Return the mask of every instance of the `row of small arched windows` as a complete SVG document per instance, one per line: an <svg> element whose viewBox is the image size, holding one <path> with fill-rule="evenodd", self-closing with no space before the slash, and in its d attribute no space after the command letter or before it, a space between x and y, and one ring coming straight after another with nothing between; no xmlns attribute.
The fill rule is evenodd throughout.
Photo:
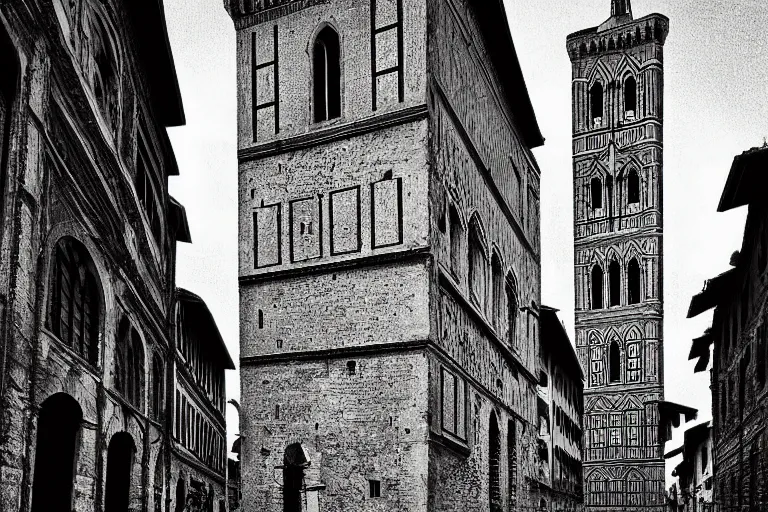
<svg viewBox="0 0 768 512"><path fill-rule="evenodd" d="M590 90L589 97L590 108L589 109L589 122L593 123L596 128L602 126L602 121L605 111L605 93L603 84L598 80L592 86ZM635 120L637 109L637 82L633 75L628 75L623 82L623 105L624 119L630 121Z"/></svg>
<svg viewBox="0 0 768 512"><path fill-rule="evenodd" d="M582 43L579 48L579 54L582 58L599 52L619 50L630 47L636 44L642 44L643 42L661 38L663 33L662 28L657 22L652 26L649 22L642 31L640 26L635 27L634 32L629 31L625 34L617 34L615 39L611 36L608 40L602 39L598 41L592 40L588 46L586 42Z"/></svg>
<svg viewBox="0 0 768 512"><path fill-rule="evenodd" d="M621 293L622 283L625 282L627 290L627 305L639 304L641 301L640 286L641 288L640 266L636 258L632 258L627 265L626 270L626 281L622 281L622 273L619 263L614 259L609 263L608 282L608 307L621 306ZM591 276L591 309L595 310L600 309L604 309L606 305L604 298L604 271L600 264L596 264L592 267Z"/></svg>
<svg viewBox="0 0 768 512"><path fill-rule="evenodd" d="M607 193L604 189L603 181L598 177L593 177L590 182L590 202L592 210L600 209L605 206L604 195L609 199L612 197L613 184L612 179L609 175L606 180ZM638 172L632 167L627 175L626 180L627 204L640 204L640 180ZM620 183L622 178L618 178Z"/></svg>
<svg viewBox="0 0 768 512"><path fill-rule="evenodd" d="M92 366L98 366L99 345L103 314L100 284L93 262L84 246L76 240L67 237L57 242L51 278L50 295L47 317L47 327L59 340ZM137 408L142 409L145 385L145 360L143 342L137 331L125 316L119 323L114 358L115 369L114 380L115 389ZM155 353L153 357L152 379L151 414L157 418L161 415L165 371L162 357Z"/></svg>

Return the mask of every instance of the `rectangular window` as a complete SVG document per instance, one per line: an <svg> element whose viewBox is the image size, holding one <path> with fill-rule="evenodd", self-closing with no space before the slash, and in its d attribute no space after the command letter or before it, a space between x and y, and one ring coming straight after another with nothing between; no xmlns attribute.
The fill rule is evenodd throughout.
<svg viewBox="0 0 768 512"><path fill-rule="evenodd" d="M461 439L466 439L466 401L465 382L445 369L442 369L442 424L445 431L456 436Z"/></svg>
<svg viewBox="0 0 768 512"><path fill-rule="evenodd" d="M146 138L141 127L138 128L138 135L136 161L136 165L135 186L138 198L144 212L153 237L159 247L161 246L162 234L161 221L159 207L158 195L157 191L159 187L155 183L155 177L157 172L157 167L152 159Z"/></svg>
<svg viewBox="0 0 768 512"><path fill-rule="evenodd" d="M381 482L377 480L369 480L369 494L370 498L381 498Z"/></svg>
<svg viewBox="0 0 768 512"><path fill-rule="evenodd" d="M627 359L627 381L630 383L638 383L641 379L641 357L640 342L634 342L632 343L628 343L626 347Z"/></svg>
<svg viewBox="0 0 768 512"><path fill-rule="evenodd" d="M278 26L275 24L271 41L266 41L262 48L255 31L252 35L252 131L254 142L279 133L279 109L280 105L279 90L279 64L278 41ZM269 54L271 59L263 62L258 62L261 54Z"/></svg>

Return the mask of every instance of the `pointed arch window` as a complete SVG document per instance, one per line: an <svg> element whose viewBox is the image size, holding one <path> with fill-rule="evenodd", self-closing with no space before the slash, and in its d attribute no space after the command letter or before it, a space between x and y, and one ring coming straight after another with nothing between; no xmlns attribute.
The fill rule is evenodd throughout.
<svg viewBox="0 0 768 512"><path fill-rule="evenodd" d="M320 122L341 117L341 87L340 48L339 35L333 28L327 26L318 33L313 46L313 100L314 122Z"/></svg>
<svg viewBox="0 0 768 512"><path fill-rule="evenodd" d="M620 348L618 342L614 340L611 343L609 351L609 379L611 383L616 383L620 382L621 374L621 367L620 363L621 359Z"/></svg>
<svg viewBox="0 0 768 512"><path fill-rule="evenodd" d="M603 297L603 271L599 264L595 264L591 272L591 296L592 300L591 305L591 309L595 310L604 308Z"/></svg>
<svg viewBox="0 0 768 512"><path fill-rule="evenodd" d="M596 82L592 87L590 91L590 117L595 127L600 127L602 124L602 120L604 109L604 92L602 84L600 82Z"/></svg>
<svg viewBox="0 0 768 512"><path fill-rule="evenodd" d="M469 283L470 297L480 309L481 311L485 311L486 301L486 281L487 263L481 229L476 218L470 223L468 261L469 263Z"/></svg>
<svg viewBox="0 0 768 512"><path fill-rule="evenodd" d="M640 267L636 258L632 258L628 264L627 271L628 304L632 305L640 303L640 288L641 284L640 275Z"/></svg>
<svg viewBox="0 0 768 512"><path fill-rule="evenodd" d="M635 78L630 75L624 80L624 106L625 118L629 120L634 120L637 108L637 84Z"/></svg>
<svg viewBox="0 0 768 512"><path fill-rule="evenodd" d="M609 276L610 298L610 306L619 306L621 303L621 275L619 263L614 258L609 265Z"/></svg>
<svg viewBox="0 0 768 512"><path fill-rule="evenodd" d="M84 359L93 365L97 364L100 323L100 295L97 275L93 263L84 247L73 239L63 239L56 245L48 315L48 327L62 342L75 351Z"/></svg>
<svg viewBox="0 0 768 512"><path fill-rule="evenodd" d="M593 177L590 183L590 187L591 205L593 210L603 208L603 185L601 179L597 177Z"/></svg>
<svg viewBox="0 0 768 512"><path fill-rule="evenodd" d="M501 261L498 253L494 252L493 254L491 267L492 273L492 290L493 324L497 332L501 335L505 310L505 292L504 279Z"/></svg>
<svg viewBox="0 0 768 512"><path fill-rule="evenodd" d="M627 182L627 198L629 204L636 204L640 202L640 181L638 172L634 169L631 169L628 175Z"/></svg>
<svg viewBox="0 0 768 512"><path fill-rule="evenodd" d="M510 272L506 279L505 287L507 303L508 338L510 346L517 350L517 334L518 312L518 301L516 280Z"/></svg>
<svg viewBox="0 0 768 512"><path fill-rule="evenodd" d="M130 324L127 318L123 318L119 326L115 357L115 388L128 402L140 409L142 409L144 389L144 354L143 343L138 333Z"/></svg>

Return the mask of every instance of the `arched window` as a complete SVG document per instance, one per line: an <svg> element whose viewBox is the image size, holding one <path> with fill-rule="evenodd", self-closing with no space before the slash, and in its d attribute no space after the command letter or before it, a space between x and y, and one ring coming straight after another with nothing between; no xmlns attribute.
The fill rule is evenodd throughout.
<svg viewBox="0 0 768 512"><path fill-rule="evenodd" d="M640 279L640 267L636 258L632 258L627 266L627 276L628 298L628 303L631 305L640 303L640 288L641 284Z"/></svg>
<svg viewBox="0 0 768 512"><path fill-rule="evenodd" d="M591 206L593 210L603 208L603 186L602 181L597 177L593 177L590 183Z"/></svg>
<svg viewBox="0 0 768 512"><path fill-rule="evenodd" d="M469 271L469 285L470 297L475 303L481 311L485 311L486 301L486 281L487 263L485 249L481 229L476 217L470 222L468 259Z"/></svg>
<svg viewBox="0 0 768 512"><path fill-rule="evenodd" d="M590 91L590 113L591 121L593 121L595 126L598 127L602 124L604 93L602 84L600 82L596 82L592 87Z"/></svg>
<svg viewBox="0 0 768 512"><path fill-rule="evenodd" d="M89 20L87 24L89 36L88 58L86 64L87 68L86 72L89 78L91 87L103 117L113 134L117 128L117 123L119 111L119 75L116 55L108 31L98 15L92 9L89 13Z"/></svg>
<svg viewBox="0 0 768 512"><path fill-rule="evenodd" d="M138 333L130 324L127 318L122 318L118 330L118 339L116 344L115 363L115 389L133 405L138 408L142 408L144 389L144 351L142 341Z"/></svg>
<svg viewBox="0 0 768 512"><path fill-rule="evenodd" d="M637 86L635 78L630 75L624 80L624 107L625 117L628 119L634 119L637 108Z"/></svg>
<svg viewBox="0 0 768 512"><path fill-rule="evenodd" d="M619 306L621 303L621 279L620 266L616 260L612 260L609 266L609 276L610 298L610 306Z"/></svg>
<svg viewBox="0 0 768 512"><path fill-rule="evenodd" d="M131 435L126 432L119 432L112 436L108 447L107 460L107 472L105 490L105 512L126 512L129 506L130 496L132 467L134 462L135 445Z"/></svg>
<svg viewBox="0 0 768 512"><path fill-rule="evenodd" d="M313 48L313 101L314 121L319 122L341 117L341 83L340 60L340 46L338 33L331 26L327 26L317 35Z"/></svg>
<svg viewBox="0 0 768 512"><path fill-rule="evenodd" d="M500 434L496 416L493 411L490 416L489 427L489 500L491 512L502 512L503 508L501 488L500 471L501 453Z"/></svg>
<svg viewBox="0 0 768 512"><path fill-rule="evenodd" d="M74 471L76 464L77 439L82 419L82 410L75 399L65 393L58 393L45 400L42 404L38 418L34 476L32 494L32 512L69 512L74 509L73 496Z"/></svg>
<svg viewBox="0 0 768 512"><path fill-rule="evenodd" d="M517 347L517 330L518 310L519 308L518 303L516 279L510 271L506 279L505 287L507 303L508 338L510 346L516 349Z"/></svg>
<svg viewBox="0 0 768 512"><path fill-rule="evenodd" d="M595 310L604 308L603 297L603 269L597 264L592 268L591 275L591 299L592 297L591 309Z"/></svg>
<svg viewBox="0 0 768 512"><path fill-rule="evenodd" d="M450 231L451 269L457 278L460 274L460 268L462 249L463 229L459 215L455 207L451 206L449 210Z"/></svg>
<svg viewBox="0 0 768 512"><path fill-rule="evenodd" d="M619 344L614 340L610 345L609 360L610 365L609 370L609 378L611 383L615 383L620 382L621 372L621 367L620 363L621 359Z"/></svg>
<svg viewBox="0 0 768 512"><path fill-rule="evenodd" d="M640 202L640 182L638 173L635 169L631 169L628 175L627 182L627 196L629 204L636 204Z"/></svg>
<svg viewBox="0 0 768 512"><path fill-rule="evenodd" d="M155 419L160 419L163 412L165 374L163 360L159 354L155 354L153 357L152 380L152 411Z"/></svg>
<svg viewBox="0 0 768 512"><path fill-rule="evenodd" d="M183 512L186 502L186 483L182 476L180 476L177 482L175 493L175 512Z"/></svg>
<svg viewBox="0 0 768 512"><path fill-rule="evenodd" d="M503 321L505 313L505 289L502 265L498 254L494 252L491 265L492 275L492 279L493 323L498 334L501 335L503 325Z"/></svg>
<svg viewBox="0 0 768 512"><path fill-rule="evenodd" d="M64 343L75 351L84 359L94 365L98 363L98 342L100 326L100 294L97 276L93 263L84 247L73 239L65 238L58 242L55 252L48 316L48 325L51 331Z"/></svg>
<svg viewBox="0 0 768 512"><path fill-rule="evenodd" d="M304 469L309 466L309 460L303 446L299 443L295 443L288 446L284 452L283 475L283 512L302 512L302 493L304 486Z"/></svg>

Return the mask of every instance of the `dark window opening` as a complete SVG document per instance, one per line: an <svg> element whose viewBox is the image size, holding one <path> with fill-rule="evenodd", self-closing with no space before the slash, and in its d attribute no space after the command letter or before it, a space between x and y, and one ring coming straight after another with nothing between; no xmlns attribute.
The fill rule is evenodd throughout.
<svg viewBox="0 0 768 512"><path fill-rule="evenodd" d="M118 97L119 81L115 53L112 47L107 31L98 18L92 14L89 28L91 40L89 70L90 84L104 119L112 132L116 131L119 109L119 102Z"/></svg>
<svg viewBox="0 0 768 512"><path fill-rule="evenodd" d="M161 450L158 455L156 461L154 474L153 499L155 512L162 512L163 508L163 496L164 492L163 475L164 471L163 458L163 451Z"/></svg>
<svg viewBox="0 0 768 512"><path fill-rule="evenodd" d="M458 277L460 272L461 250L463 231L460 219L457 210L452 205L449 210L450 226L450 254L451 270L453 271L454 275Z"/></svg>
<svg viewBox="0 0 768 512"><path fill-rule="evenodd" d="M115 358L115 388L120 393L134 406L141 409L143 401L144 385L144 353L142 341L138 333L130 324L127 318L123 318L119 324Z"/></svg>
<svg viewBox="0 0 768 512"><path fill-rule="evenodd" d="M377 480L369 480L369 498L381 498L381 482Z"/></svg>
<svg viewBox="0 0 768 512"><path fill-rule="evenodd" d="M263 329L264 325L264 317L263 310L259 309L258 312L258 327L259 329Z"/></svg>
<svg viewBox="0 0 768 512"><path fill-rule="evenodd" d="M517 347L517 331L518 307L518 303L516 282L513 275L509 274L506 280L507 316L508 326L508 339L510 346L516 349Z"/></svg>
<svg viewBox="0 0 768 512"><path fill-rule="evenodd" d="M603 207L603 187L602 182L599 178L595 177L590 181L591 203L592 209L599 209Z"/></svg>
<svg viewBox="0 0 768 512"><path fill-rule="evenodd" d="M132 468L135 450L135 446L132 437L127 432L119 432L112 437L109 444L107 458L107 472L105 489L105 512L127 512L130 500L131 478Z"/></svg>
<svg viewBox="0 0 768 512"><path fill-rule="evenodd" d="M347 373L351 376L356 374L356 361L348 361L346 365L347 369Z"/></svg>
<svg viewBox="0 0 768 512"><path fill-rule="evenodd" d="M163 412L164 390L164 378L165 380L164 365L162 359L159 354L155 354L153 358L152 393L152 411L155 419L160 419Z"/></svg>
<svg viewBox="0 0 768 512"><path fill-rule="evenodd" d="M483 249L480 229L476 222L472 222L469 234L469 248L468 255L469 277L469 285L470 297L481 311L485 311L486 299L486 256Z"/></svg>
<svg viewBox="0 0 768 512"><path fill-rule="evenodd" d="M315 122L319 122L337 118L341 116L341 89L340 50L339 37L336 31L329 27L325 27L318 35L315 41L313 52L313 105Z"/></svg>
<svg viewBox="0 0 768 512"><path fill-rule="evenodd" d="M100 294L94 266L85 248L75 240L65 239L57 243L51 286L51 297L48 316L48 324L53 333L64 343L92 365L97 365L98 355L98 342L100 326Z"/></svg>
<svg viewBox="0 0 768 512"><path fill-rule="evenodd" d="M603 299L603 272L601 267L596 264L593 268L591 274L591 299L592 297L591 309L595 310L604 308Z"/></svg>
<svg viewBox="0 0 768 512"><path fill-rule="evenodd" d="M505 290L503 273L501 261L497 253L494 252L491 265L492 275L492 296L493 316L492 321L497 333L501 335L505 310Z"/></svg>
<svg viewBox="0 0 768 512"><path fill-rule="evenodd" d="M621 274L619 265L616 260L612 260L609 266L610 303L610 306L619 306L621 303L620 293L621 295Z"/></svg>
<svg viewBox="0 0 768 512"><path fill-rule="evenodd" d="M636 204L640 202L640 183L639 176L636 170L632 169L628 174L627 185L627 195L629 204Z"/></svg>
<svg viewBox="0 0 768 512"><path fill-rule="evenodd" d="M495 413L491 412L489 427L489 465L488 469L489 473L489 499L491 512L502 512L502 499L500 475L500 461L501 453L500 434L498 424Z"/></svg>
<svg viewBox="0 0 768 512"><path fill-rule="evenodd" d="M32 494L32 512L69 512L74 509L73 501L74 472L76 465L77 441L82 419L82 410L75 399L65 393L58 393L45 400L40 410L38 421L34 476Z"/></svg>
<svg viewBox="0 0 768 512"><path fill-rule="evenodd" d="M600 127L604 109L603 100L604 93L602 84L600 82L596 82L592 87L590 91L590 107L591 121L593 121L596 127Z"/></svg>
<svg viewBox="0 0 768 512"><path fill-rule="evenodd" d="M186 495L186 484L183 478L179 476L179 480L177 482L175 496L175 512L183 512L185 507Z"/></svg>
<svg viewBox="0 0 768 512"><path fill-rule="evenodd" d="M629 263L627 269L628 302L630 305L639 304L640 302L640 289L641 285L640 274L640 267L636 258L632 258Z"/></svg>
<svg viewBox="0 0 768 512"><path fill-rule="evenodd" d="M620 361L621 357L619 345L616 341L613 341L610 346L610 352L609 356L610 362L609 374L611 383L616 383L620 381L621 370L620 365Z"/></svg>
<svg viewBox="0 0 768 512"><path fill-rule="evenodd" d="M629 75L624 82L624 106L625 116L628 118L634 118L637 107L637 86L635 78Z"/></svg>
<svg viewBox="0 0 768 512"><path fill-rule="evenodd" d="M300 443L295 443L288 446L284 452L283 467L283 512L302 512L305 468L309 467L310 462L306 453L303 447Z"/></svg>
<svg viewBox="0 0 768 512"><path fill-rule="evenodd" d="M140 130L139 134L137 148L135 186L139 202L141 205L149 225L151 234L159 246L161 246L162 236L162 224L159 207L158 194L159 187L155 184L155 173L147 144Z"/></svg>

